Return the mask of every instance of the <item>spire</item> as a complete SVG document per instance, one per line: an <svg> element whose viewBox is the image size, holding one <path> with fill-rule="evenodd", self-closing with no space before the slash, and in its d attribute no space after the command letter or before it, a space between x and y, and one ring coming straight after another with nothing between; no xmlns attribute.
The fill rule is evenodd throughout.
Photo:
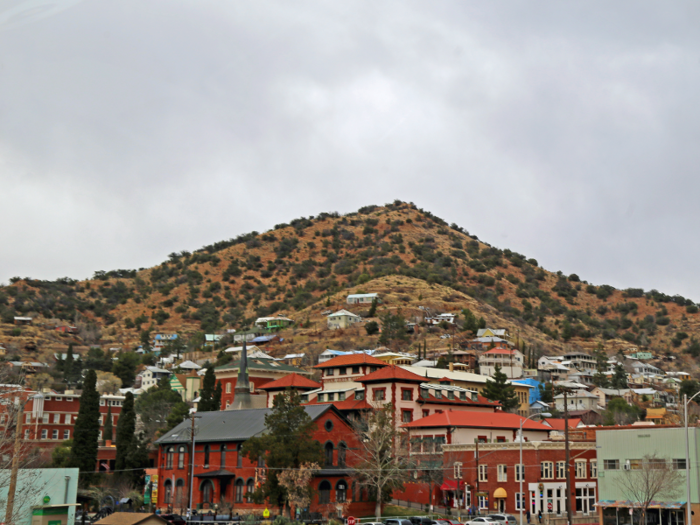
<svg viewBox="0 0 700 525"><path fill-rule="evenodd" d="M250 386L248 372L247 345L246 335L244 333L243 345L239 361L239 370L236 385L234 391L234 399L230 409L237 410L253 408L250 392Z"/></svg>

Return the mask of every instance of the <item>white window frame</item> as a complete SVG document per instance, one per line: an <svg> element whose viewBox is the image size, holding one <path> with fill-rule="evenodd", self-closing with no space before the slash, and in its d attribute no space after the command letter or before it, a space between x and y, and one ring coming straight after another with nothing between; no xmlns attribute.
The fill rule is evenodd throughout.
<svg viewBox="0 0 700 525"><path fill-rule="evenodd" d="M55 413L54 416L54 423L56 424L60 424L61 420L61 414L57 413Z"/></svg>
<svg viewBox="0 0 700 525"><path fill-rule="evenodd" d="M479 464L479 482L487 482L488 480L488 466L486 465L481 464L480 466Z"/></svg>
<svg viewBox="0 0 700 525"><path fill-rule="evenodd" d="M498 464L497 467L497 481L500 482L507 482L507 465L505 464Z"/></svg>
<svg viewBox="0 0 700 525"><path fill-rule="evenodd" d="M71 424L72 420L72 415L70 414L65 414L64 421L65 424Z"/></svg>
<svg viewBox="0 0 700 525"><path fill-rule="evenodd" d="M557 461L556 464L556 478L561 479L565 479L566 477L566 462L564 461Z"/></svg>
<svg viewBox="0 0 700 525"><path fill-rule="evenodd" d="M515 467L515 481L518 482L522 480L524 482L524 478L521 473L524 473L524 469L523 464L515 464L514 469Z"/></svg>
<svg viewBox="0 0 700 525"><path fill-rule="evenodd" d="M575 479L585 479L587 470L587 462L584 458L584 460L575 460Z"/></svg>
<svg viewBox="0 0 700 525"><path fill-rule="evenodd" d="M478 496L478 505L480 510L487 510L489 509L488 504L488 496Z"/></svg>
<svg viewBox="0 0 700 525"><path fill-rule="evenodd" d="M49 424L50 420L50 414L45 412L42 417L42 423L45 424Z"/></svg>
<svg viewBox="0 0 700 525"><path fill-rule="evenodd" d="M554 479L554 463L551 461L541 461L541 475L542 479Z"/></svg>
<svg viewBox="0 0 700 525"><path fill-rule="evenodd" d="M598 464L596 459L591 459L590 462L590 477L593 479L597 479Z"/></svg>
<svg viewBox="0 0 700 525"><path fill-rule="evenodd" d="M59 432L57 429L53 429L55 430L52 430L52 440L58 440L59 438Z"/></svg>
<svg viewBox="0 0 700 525"><path fill-rule="evenodd" d="M69 429L65 429L63 433L63 440L67 440L70 439L70 431Z"/></svg>
<svg viewBox="0 0 700 525"><path fill-rule="evenodd" d="M42 429L41 434L41 439L44 440L48 439L48 430L46 429Z"/></svg>
<svg viewBox="0 0 700 525"><path fill-rule="evenodd" d="M524 493L515 492L515 510L526 510L526 506L524 504Z"/></svg>

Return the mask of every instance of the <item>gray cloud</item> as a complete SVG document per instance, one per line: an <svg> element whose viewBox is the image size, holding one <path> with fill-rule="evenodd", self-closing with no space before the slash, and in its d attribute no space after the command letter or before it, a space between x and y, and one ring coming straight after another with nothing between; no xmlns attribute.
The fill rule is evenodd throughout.
<svg viewBox="0 0 700 525"><path fill-rule="evenodd" d="M693 271L700 250L692 240L700 215L697 207L700 67L697 6L689 2L670 5L651 2L380 2L185 2L15 1L0 9L0 205L2 258L0 281L15 275L45 278L90 276L94 270L151 266L166 255L322 211L352 211L365 204L405 199L459 224L488 242L536 257L546 269L575 272L591 282L658 289L700 299Z"/></svg>

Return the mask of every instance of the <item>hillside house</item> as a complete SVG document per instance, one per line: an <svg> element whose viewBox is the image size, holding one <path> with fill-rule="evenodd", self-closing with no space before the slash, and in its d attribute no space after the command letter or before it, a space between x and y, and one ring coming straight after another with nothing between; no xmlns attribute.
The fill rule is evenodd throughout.
<svg viewBox="0 0 700 525"><path fill-rule="evenodd" d="M205 334L205 339L204 346L213 346L217 343L224 337L223 335L215 334Z"/></svg>
<svg viewBox="0 0 700 525"><path fill-rule="evenodd" d="M348 328L362 321L361 317L349 311L343 309L331 314L327 318L327 327L330 329L343 329Z"/></svg>
<svg viewBox="0 0 700 525"><path fill-rule="evenodd" d="M346 300L347 304L370 304L376 299L378 303L382 303L378 293L365 293L363 294L352 294L348 295Z"/></svg>
<svg viewBox="0 0 700 525"><path fill-rule="evenodd" d="M301 393L306 393L310 391L314 391L321 390L322 385L308 378L295 373L292 373L280 379L267 383L258 389L267 392L267 407L272 409L275 397L289 390Z"/></svg>
<svg viewBox="0 0 700 525"><path fill-rule="evenodd" d="M65 325L62 325L55 327L55 331L65 333L71 334L75 334L78 333L78 328L74 326Z"/></svg>
<svg viewBox="0 0 700 525"><path fill-rule="evenodd" d="M567 402L569 412L582 411L598 411L599 409L598 405L599 397L596 395L581 389L567 394ZM554 397L555 406L558 411L563 412L564 410L564 394L560 394Z"/></svg>
<svg viewBox="0 0 700 525"><path fill-rule="evenodd" d="M510 379L514 379L522 377L523 371L524 356L519 350L500 347L496 347L483 353L479 356L479 361L480 373L491 378L495 373L496 366L500 367L501 372L505 374Z"/></svg>
<svg viewBox="0 0 700 525"><path fill-rule="evenodd" d="M171 389L181 395L183 401L188 402L192 402L199 397L199 393L201 390L202 377L195 372L191 372L188 374L173 374L170 378Z"/></svg>
<svg viewBox="0 0 700 525"><path fill-rule="evenodd" d="M178 337L178 334L162 334L158 333L160 334L155 334L153 341L153 351L158 352L162 351L166 344L171 341L175 341Z"/></svg>
<svg viewBox="0 0 700 525"><path fill-rule="evenodd" d="M442 313L435 316L425 318L426 324L437 325L444 321L449 324L454 324L456 318L458 314L450 313Z"/></svg>
<svg viewBox="0 0 700 525"><path fill-rule="evenodd" d="M579 371L590 370L595 370L597 367L597 362L595 357L591 355L579 352L573 352L564 354L563 361L569 361L569 367L575 368Z"/></svg>
<svg viewBox="0 0 700 525"><path fill-rule="evenodd" d="M606 408L609 401L617 397L624 398L627 402L631 401L631 389L616 389L599 387L595 387L589 392L598 397L598 405L603 408Z"/></svg>
<svg viewBox="0 0 700 525"><path fill-rule="evenodd" d="M292 325L295 322L291 319L283 316L277 316L275 317L261 317L257 319L254 324L257 328L262 329L268 331L277 331L285 328Z"/></svg>
<svg viewBox="0 0 700 525"><path fill-rule="evenodd" d="M483 328L478 330L476 334L477 338L490 337L496 337L504 339L508 339L509 335L505 329L499 329Z"/></svg>
<svg viewBox="0 0 700 525"><path fill-rule="evenodd" d="M153 387L157 385L160 380L164 378L169 378L172 372L153 366L147 366L139 375L141 378L141 384L140 388L144 391L146 391Z"/></svg>
<svg viewBox="0 0 700 525"><path fill-rule="evenodd" d="M33 321L33 317L27 317L15 316L13 321L15 325L20 325L18 326L27 325L31 325Z"/></svg>

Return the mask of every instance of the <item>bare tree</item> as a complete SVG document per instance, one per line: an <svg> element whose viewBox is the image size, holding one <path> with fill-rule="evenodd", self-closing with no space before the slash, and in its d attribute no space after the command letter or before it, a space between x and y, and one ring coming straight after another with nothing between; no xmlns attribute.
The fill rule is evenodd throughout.
<svg viewBox="0 0 700 525"><path fill-rule="evenodd" d="M350 461L355 477L362 486L366 487L376 495L375 516L378 522L381 515L382 504L385 498L389 497L392 490L402 487L407 476L408 456L400 450L400 437L394 422L394 411L392 403L385 406L368 413L355 422L355 431L360 443L359 449L351 451L354 461Z"/></svg>
<svg viewBox="0 0 700 525"><path fill-rule="evenodd" d="M678 496L683 486L683 478L670 462L665 458L654 455L647 455L640 461L636 461L630 465L630 469L622 473L617 479L627 499L633 502L634 508L641 513L640 523L646 523L646 513L652 501L656 499L672 499Z"/></svg>
<svg viewBox="0 0 700 525"><path fill-rule="evenodd" d="M286 499L291 511L291 516L294 516L295 509L301 509L309 507L311 501L312 491L310 482L315 473L320 470L320 466L316 463L304 463L297 469L291 469L281 472L278 476L278 481L286 490L287 494Z"/></svg>

